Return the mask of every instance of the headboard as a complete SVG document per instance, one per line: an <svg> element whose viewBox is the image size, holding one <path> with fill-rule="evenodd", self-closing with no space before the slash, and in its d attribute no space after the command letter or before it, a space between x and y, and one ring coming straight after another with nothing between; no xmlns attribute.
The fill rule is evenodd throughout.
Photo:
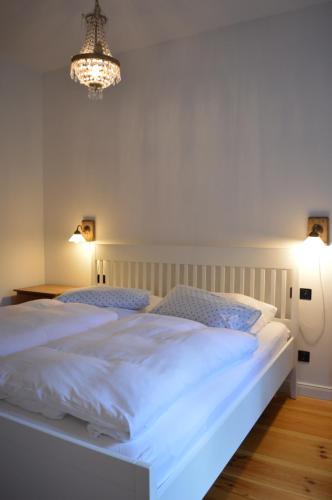
<svg viewBox="0 0 332 500"><path fill-rule="evenodd" d="M217 292L234 292L241 293L254 297L259 300L273 304L278 308L277 318L288 324L296 316L292 299L292 293L297 284L297 275L290 251L285 249L228 248L206 247L171 246L116 245L108 244L97 244L92 264L93 283L108 284L121 287L131 287L149 289L155 295L164 296L173 287L177 284L185 284Z"/></svg>

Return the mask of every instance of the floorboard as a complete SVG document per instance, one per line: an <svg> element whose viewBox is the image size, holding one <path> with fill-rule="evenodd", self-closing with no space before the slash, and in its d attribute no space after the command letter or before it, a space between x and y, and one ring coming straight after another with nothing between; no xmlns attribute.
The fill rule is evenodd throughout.
<svg viewBox="0 0 332 500"><path fill-rule="evenodd" d="M282 395L274 398L241 446L217 480L206 496L205 500L283 500L313 499L318 500L332 500L332 401L321 401L303 397L293 400Z"/></svg>

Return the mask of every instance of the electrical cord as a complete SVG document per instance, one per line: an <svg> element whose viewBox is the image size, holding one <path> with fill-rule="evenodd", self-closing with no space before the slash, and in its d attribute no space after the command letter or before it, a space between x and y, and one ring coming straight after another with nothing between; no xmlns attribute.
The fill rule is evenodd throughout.
<svg viewBox="0 0 332 500"><path fill-rule="evenodd" d="M318 336L314 341L308 339L308 338L304 332L304 328L301 324L301 320L299 318L299 329L300 333L307 344L311 346L315 346L321 339L325 333L326 325L325 301L325 296L324 292L322 276L321 267L321 259L319 255L318 260L319 278L322 296L323 312L323 324Z"/></svg>

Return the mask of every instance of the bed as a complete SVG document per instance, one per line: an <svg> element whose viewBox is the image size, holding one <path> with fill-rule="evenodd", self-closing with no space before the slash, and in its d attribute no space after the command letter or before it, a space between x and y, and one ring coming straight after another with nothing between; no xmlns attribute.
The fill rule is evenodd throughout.
<svg viewBox="0 0 332 500"><path fill-rule="evenodd" d="M118 245L98 245L91 266L92 282L151 289L156 295L164 295L176 284L181 283L211 290L244 293L278 305L278 319L267 327L271 330L260 332L260 347L252 360L245 365L230 367L227 377L232 383L225 385L222 377L211 378L164 415L144 438L128 443L119 443L106 437L96 439L88 436L82 422L72 417L57 422L35 415L4 402L0 403L1 470L2 490L8 499L33 498L61 499L88 498L128 500L202 498L227 463L277 390L288 376L291 395L295 397L295 359L294 336L296 332L296 312L291 299L291 290L297 286L296 275L291 257L286 250L230 249L179 247L133 247ZM186 410L191 412L190 426L186 425ZM174 427L174 422L181 422L180 415L184 416L183 426ZM291 330L292 336L288 338L283 324ZM199 404L205 394L206 398L204 406ZM167 434L172 434L168 439L160 439Z"/></svg>

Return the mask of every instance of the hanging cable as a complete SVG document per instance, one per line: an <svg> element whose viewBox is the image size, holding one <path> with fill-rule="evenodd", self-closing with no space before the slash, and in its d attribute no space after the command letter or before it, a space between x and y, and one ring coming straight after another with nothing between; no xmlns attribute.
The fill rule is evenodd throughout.
<svg viewBox="0 0 332 500"><path fill-rule="evenodd" d="M305 341L309 346L313 346L317 344L321 339L323 336L325 332L326 326L326 322L325 301L325 296L324 292L322 276L321 267L321 259L319 255L318 257L318 263L319 279L321 290L322 297L323 313L323 324L319 333L317 337L314 341L310 340L309 339L305 333L301 324L301 320L299 318L299 330L302 336Z"/></svg>

